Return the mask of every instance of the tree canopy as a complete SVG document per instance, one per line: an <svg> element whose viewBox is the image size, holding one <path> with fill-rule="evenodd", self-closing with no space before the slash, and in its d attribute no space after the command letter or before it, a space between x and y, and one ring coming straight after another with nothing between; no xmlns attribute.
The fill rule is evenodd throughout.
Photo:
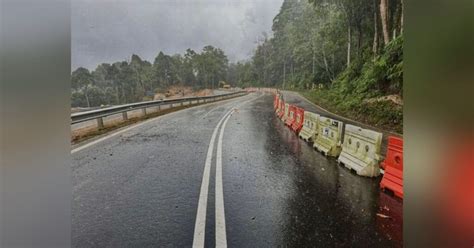
<svg viewBox="0 0 474 248"><path fill-rule="evenodd" d="M72 74L72 106L94 106L102 104L119 104L138 101L149 98L156 92L165 90L170 86L178 84L198 88L217 88L220 81L225 81L235 86L260 86L290 89L313 89L321 86L341 93L340 97L347 97L356 88L360 99L380 95L396 94L401 95L402 84L403 46L403 0L284 0L280 10L273 20L272 35L262 34L252 55L248 60L229 63L227 56L221 49L211 46L205 46L200 53L188 48L183 54L168 55L160 51L152 63L142 59L137 55L132 55L129 61L122 61L111 64L103 63L91 72L84 68L78 68Z"/></svg>
<svg viewBox="0 0 474 248"><path fill-rule="evenodd" d="M402 26L403 4L402 0L391 1L383 0L284 0L280 10L273 20L273 36L269 39L264 35L263 42L258 45L251 60L231 66L245 71L233 72L244 76L238 78L240 85L247 85L251 84L271 87L296 88L303 88L312 87L316 84L330 85L349 67L370 62L382 55L386 46L393 40L400 36L403 30ZM386 33L390 34L385 42Z"/></svg>
<svg viewBox="0 0 474 248"><path fill-rule="evenodd" d="M184 55L177 54L173 55L168 55L160 51L152 63L142 59L137 55L133 54L129 61L122 61L111 64L105 63L98 65L96 69L91 72L88 69L80 67L73 71L71 76L72 86L72 106L98 106L104 104L108 104L113 105L141 101L147 99L151 99L155 93L166 90L169 86L178 84L185 86L191 86L195 88L214 88L218 86L218 82L226 80L229 63L226 55L221 49L206 45L200 53L187 49Z"/></svg>

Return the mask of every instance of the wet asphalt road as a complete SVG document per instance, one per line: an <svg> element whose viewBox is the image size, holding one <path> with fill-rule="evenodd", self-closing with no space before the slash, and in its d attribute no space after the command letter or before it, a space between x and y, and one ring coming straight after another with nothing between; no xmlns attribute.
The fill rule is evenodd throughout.
<svg viewBox="0 0 474 248"><path fill-rule="evenodd" d="M273 112L273 96L254 93L243 97L196 107L165 115L72 154L73 188L73 230L72 235L74 247L188 247L192 245L201 185L208 146L215 127L224 114L240 102L250 100L231 115L224 130L222 148L222 175L227 243L230 247L401 247L402 205L398 200L378 191L379 179L362 178L339 166L334 159L328 159L314 150L283 125ZM215 186L216 153L214 150L210 176L205 233L205 247L215 247L215 205L216 201Z"/></svg>

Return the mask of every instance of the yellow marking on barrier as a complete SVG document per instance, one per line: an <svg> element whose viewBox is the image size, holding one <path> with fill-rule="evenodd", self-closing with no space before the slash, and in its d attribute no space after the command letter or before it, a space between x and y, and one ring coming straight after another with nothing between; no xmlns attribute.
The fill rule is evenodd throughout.
<svg viewBox="0 0 474 248"><path fill-rule="evenodd" d="M334 120L330 118L320 116L318 119L318 134L313 146L317 150L324 153L326 156L330 156L335 157L339 155L341 151L341 144L343 123L339 121Z"/></svg>
<svg viewBox="0 0 474 248"><path fill-rule="evenodd" d="M315 141L318 133L318 120L319 116L318 114L307 111L305 111L304 114L304 119L303 126L299 134L299 137L308 142L313 141Z"/></svg>

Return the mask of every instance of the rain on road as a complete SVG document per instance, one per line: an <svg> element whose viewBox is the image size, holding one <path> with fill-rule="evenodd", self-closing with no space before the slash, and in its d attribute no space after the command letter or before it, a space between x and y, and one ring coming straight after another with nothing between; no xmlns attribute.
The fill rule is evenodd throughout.
<svg viewBox="0 0 474 248"><path fill-rule="evenodd" d="M272 105L273 97L269 94L253 93L246 96L187 109L159 117L97 143L76 151L72 154L73 190L73 247L190 247L195 242L198 213L198 208L204 200L200 201L208 151L214 131L216 136L211 153L209 169L209 182L206 203L202 237L205 247L222 246L222 223L224 219L224 241L231 247L273 247L277 246L304 247L350 246L355 247L402 247L402 203L378 190L379 178L374 179L361 177L338 165L335 159L326 158L300 139L275 116ZM216 175L216 167L222 169L222 176ZM219 137L222 132L222 140L219 149ZM217 159L220 148L222 157Z"/></svg>

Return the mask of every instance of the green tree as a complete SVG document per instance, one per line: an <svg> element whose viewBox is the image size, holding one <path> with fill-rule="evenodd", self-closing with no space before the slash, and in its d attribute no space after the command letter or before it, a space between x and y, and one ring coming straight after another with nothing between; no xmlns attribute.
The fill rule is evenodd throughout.
<svg viewBox="0 0 474 248"><path fill-rule="evenodd" d="M171 85L174 80L175 80L176 76L174 73L171 56L167 55L166 55L162 52L161 51L155 59L153 65L154 76L155 86L159 88L166 88Z"/></svg>
<svg viewBox="0 0 474 248"><path fill-rule="evenodd" d="M228 62L227 56L225 54L222 50L209 45L210 46L205 46L200 54L196 54L192 57L193 59L194 71L196 73L197 77L198 84L207 88L213 88L217 87L219 81L225 80L227 74Z"/></svg>
<svg viewBox="0 0 474 248"><path fill-rule="evenodd" d="M86 101L87 107L91 107L91 104L89 98L89 88L91 88L94 82L93 77L87 68L80 67L73 72L71 78L71 83L73 90L81 92L84 96Z"/></svg>

